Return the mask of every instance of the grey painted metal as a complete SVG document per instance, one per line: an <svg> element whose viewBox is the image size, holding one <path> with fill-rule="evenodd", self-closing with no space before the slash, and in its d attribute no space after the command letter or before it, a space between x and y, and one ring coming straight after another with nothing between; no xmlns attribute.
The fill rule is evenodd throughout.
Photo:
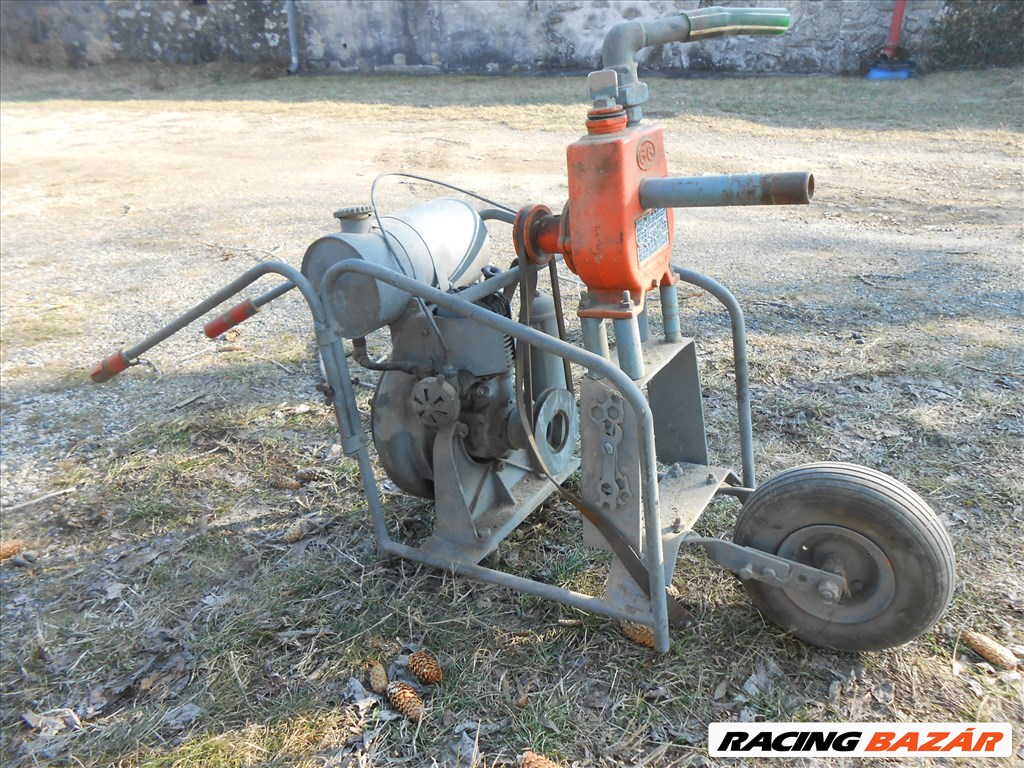
<svg viewBox="0 0 1024 768"><path fill-rule="evenodd" d="M664 464L684 463L702 465L708 464L708 456L699 371L695 344L688 338L685 343L677 342L665 353L670 355L665 363L651 359L647 369L652 372L645 379L647 394L654 420L657 459ZM650 344L645 346L645 353L663 351ZM645 362L654 355L645 354ZM658 344L663 348L669 345Z"/></svg>
<svg viewBox="0 0 1024 768"><path fill-rule="evenodd" d="M700 273L673 265L672 269L683 281L697 286L708 292L722 303L729 313L731 322L735 372L739 435L741 446L742 480L745 487L756 488L756 480L754 464L753 436L750 397L749 370L744 317L740 306L734 295L726 288L711 278Z"/></svg>
<svg viewBox="0 0 1024 768"><path fill-rule="evenodd" d="M252 300L253 305L258 308L263 306L293 290L296 286L293 282L288 281L257 297Z"/></svg>
<svg viewBox="0 0 1024 768"><path fill-rule="evenodd" d="M727 468L700 465L678 464L673 466L659 482L659 495L663 501L660 508L660 533L664 555L664 563L666 582L671 581L680 548L689 534L693 524L715 494L721 483L726 482L732 471ZM635 621L649 622L649 609L646 597L618 561L614 560L610 566L605 600L634 613Z"/></svg>
<svg viewBox="0 0 1024 768"><path fill-rule="evenodd" d="M582 342L584 349L605 359L610 359L610 350L606 324L602 318L581 318ZM590 369L588 375L593 378L600 378L600 373L595 369Z"/></svg>
<svg viewBox="0 0 1024 768"><path fill-rule="evenodd" d="M532 390L536 396L548 388L566 388L568 383L561 357L545 352L533 351L530 362ZM538 290L533 297L530 314L530 325L540 331L556 338L560 336L556 313L556 306L552 296Z"/></svg>
<svg viewBox="0 0 1024 768"><path fill-rule="evenodd" d="M287 71L291 74L297 73L300 68L298 34L298 17L295 0L286 0L286 19L288 28L290 57L290 63Z"/></svg>
<svg viewBox="0 0 1024 768"><path fill-rule="evenodd" d="M574 396L566 389L559 386L541 390L537 398L534 420L534 435L539 454L547 471L553 474L561 473L572 462L579 430L579 417Z"/></svg>
<svg viewBox="0 0 1024 768"><path fill-rule="evenodd" d="M720 539L708 537L688 536L681 541L681 545L702 547L712 560L746 580L760 581L799 594L812 596L813 600L825 605L818 592L826 584L830 590L837 590L840 595L844 594L847 582L844 576L836 574L775 555Z"/></svg>
<svg viewBox="0 0 1024 768"><path fill-rule="evenodd" d="M653 418L646 399L638 387L618 368L605 359L509 319L467 302L457 294L449 294L376 264L364 261L350 260L333 265L323 277L319 287L321 295L329 296L334 282L347 272L355 272L386 283L432 303L502 332L520 341L564 357L581 366L595 369L618 389L638 417L638 435L641 457L641 484L645 529L646 556L650 579L652 620L656 650L667 653L669 645L669 627L665 589L664 562L659 529L657 465L655 455ZM423 562L431 562L416 555L417 550L410 548L409 558ZM388 538L378 538L378 545L387 551ZM364 488L371 484L376 485L364 477ZM439 567L448 567L441 557ZM607 607L601 613L612 615Z"/></svg>
<svg viewBox="0 0 1024 768"><path fill-rule="evenodd" d="M678 300L678 292L675 285L663 285L659 289L663 322L663 328L666 342L675 342L682 338Z"/></svg>
<svg viewBox="0 0 1024 768"><path fill-rule="evenodd" d="M377 219L382 231L363 234L336 232L320 238L309 246L303 258L302 272L317 282L334 263L345 260L365 260L378 264L444 290L468 285L477 281L491 254L487 230L474 208L462 200L438 198ZM333 319L347 337L360 337L397 320L407 309L410 295L373 280L352 274L332 286L335 293L328 296Z"/></svg>
<svg viewBox="0 0 1024 768"><path fill-rule="evenodd" d="M514 224L516 219L517 212L500 208L486 208L478 211L480 218L485 221L495 220L510 224Z"/></svg>
<svg viewBox="0 0 1024 768"><path fill-rule="evenodd" d="M262 263L252 268L236 279L165 326L134 345L123 350L122 353L127 360L133 360L223 303L263 276L276 273L288 277L293 274L301 278L301 283L291 280L267 294L269 295L278 291L282 294L294 287L299 286L308 303L313 298L319 302L308 281L294 268L281 262L271 261Z"/></svg>
<svg viewBox="0 0 1024 768"><path fill-rule="evenodd" d="M672 572L668 568L669 561L675 562L680 548L686 538L692 535L691 529L708 504L722 486L734 478L733 471L729 468L680 462L670 465L659 482L660 495L662 499L661 514L663 525L662 533L666 558L666 578L670 580Z"/></svg>
<svg viewBox="0 0 1024 768"><path fill-rule="evenodd" d="M580 386L581 478L581 498L592 508L598 510L619 530L637 552L643 553L644 540L641 534L640 461L637 435L638 419L631 409L624 407L622 394L602 380L584 378ZM584 519L583 524L583 543L588 546L613 552L610 543L606 542L598 527ZM622 567L621 573L630 578L626 569ZM644 595L638 586L637 592Z"/></svg>
<svg viewBox="0 0 1024 768"><path fill-rule="evenodd" d="M649 337L649 318L648 314L649 302L645 301L643 310L637 315L637 320L639 335L640 342L646 342Z"/></svg>
<svg viewBox="0 0 1024 768"><path fill-rule="evenodd" d="M630 612L619 609L599 597L580 593L505 572L433 554L389 540L381 548L384 553L422 563L463 576L557 602L586 611L625 621L636 620L636 616ZM665 647L661 652L667 652L667 637Z"/></svg>
<svg viewBox="0 0 1024 768"><path fill-rule="evenodd" d="M854 585L871 584L870 588L859 591L851 590L850 599L837 604L844 591L828 581L820 581L814 594L805 589L790 595L790 599L800 608L811 615L839 624L860 624L878 617L891 603L896 593L896 575L891 561L884 551L870 539L848 527L836 525L812 525L799 528L779 544L776 554L791 561L804 562L822 561L823 569Z"/></svg>
<svg viewBox="0 0 1024 768"><path fill-rule="evenodd" d="M640 329L637 319L633 317L624 319L613 319L613 325L616 341L616 349L619 366L631 379L636 380L644 377L644 366L642 353Z"/></svg>
<svg viewBox="0 0 1024 768"><path fill-rule="evenodd" d="M789 205L808 204L813 196L814 184L813 176L809 171L765 174L736 174L688 177L672 177L645 179L640 182L640 203L645 208L672 208L761 205Z"/></svg>
<svg viewBox="0 0 1024 768"><path fill-rule="evenodd" d="M459 437L465 425L455 422L439 430L433 445L433 468L436 509L433 534L419 547L421 551L451 560L475 563L493 551L503 539L545 500L556 489L547 478L538 475L526 451L516 451L494 469L494 465L474 461L466 452L464 443ZM560 483L577 467L577 461L560 464L556 478Z"/></svg>

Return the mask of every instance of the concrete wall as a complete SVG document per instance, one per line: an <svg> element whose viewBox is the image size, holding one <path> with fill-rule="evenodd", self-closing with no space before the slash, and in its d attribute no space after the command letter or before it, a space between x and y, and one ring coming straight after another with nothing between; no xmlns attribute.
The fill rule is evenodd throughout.
<svg viewBox="0 0 1024 768"><path fill-rule="evenodd" d="M517 72L558 69L597 69L604 32L618 22L639 17L654 18L705 5L780 6L790 9L794 23L784 38L732 38L642 51L640 58L643 68L767 72L854 73L871 62L885 42L894 0L719 0L715 3L692 0L297 0L301 66L310 70L375 70L399 67L466 72ZM80 67L111 61L157 61L188 64L222 60L289 63L285 0L4 0L0 5L0 52L5 57L44 65ZM943 0L909 0L901 42L911 53L918 53L930 22L942 12Z"/></svg>

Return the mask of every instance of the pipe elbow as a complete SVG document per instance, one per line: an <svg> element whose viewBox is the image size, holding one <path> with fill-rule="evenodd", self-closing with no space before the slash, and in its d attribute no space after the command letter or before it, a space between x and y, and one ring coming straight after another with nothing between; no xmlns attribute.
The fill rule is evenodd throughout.
<svg viewBox="0 0 1024 768"><path fill-rule="evenodd" d="M632 63L637 52L647 45L647 37L644 25L637 21L626 21L615 25L606 35L602 47L602 67L606 69L613 69L627 66Z"/></svg>

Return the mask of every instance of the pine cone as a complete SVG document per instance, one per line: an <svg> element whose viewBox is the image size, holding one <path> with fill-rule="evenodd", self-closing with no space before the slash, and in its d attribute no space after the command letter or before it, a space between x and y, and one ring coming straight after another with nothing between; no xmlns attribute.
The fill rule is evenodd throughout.
<svg viewBox="0 0 1024 768"><path fill-rule="evenodd" d="M418 723L423 713L423 701L415 690L409 685L400 681L393 681L388 684L386 689L388 698L394 708L410 720Z"/></svg>
<svg viewBox="0 0 1024 768"><path fill-rule="evenodd" d="M387 690L389 682L386 671L379 661L374 661L368 667L370 687L375 693L382 694Z"/></svg>
<svg viewBox="0 0 1024 768"><path fill-rule="evenodd" d="M284 533L282 538L288 543L295 543L307 536L309 530L305 521L299 520L292 524Z"/></svg>
<svg viewBox="0 0 1024 768"><path fill-rule="evenodd" d="M301 482L292 477L284 476L277 476L272 480L271 485L274 489L283 490L299 490L302 486Z"/></svg>
<svg viewBox="0 0 1024 768"><path fill-rule="evenodd" d="M1018 664L1016 657L1010 650L985 634L968 630L963 630L960 636L964 643L982 658L994 665L1008 669L1015 669Z"/></svg>
<svg viewBox="0 0 1024 768"><path fill-rule="evenodd" d="M655 649L655 642L653 630L649 627L642 624L631 622L624 622L620 628L624 636L638 644L651 649Z"/></svg>
<svg viewBox="0 0 1024 768"><path fill-rule="evenodd" d="M443 675L442 670L438 661L429 651L423 650L411 654L408 660L408 668L412 673L421 683L428 684L435 684L441 682Z"/></svg>
<svg viewBox="0 0 1024 768"><path fill-rule="evenodd" d="M561 768L558 764L542 755L526 750L520 758L519 764L520 768Z"/></svg>
<svg viewBox="0 0 1024 768"><path fill-rule="evenodd" d="M20 539L13 539L1 542L0 543L0 560L6 559L20 553L24 547L24 542Z"/></svg>

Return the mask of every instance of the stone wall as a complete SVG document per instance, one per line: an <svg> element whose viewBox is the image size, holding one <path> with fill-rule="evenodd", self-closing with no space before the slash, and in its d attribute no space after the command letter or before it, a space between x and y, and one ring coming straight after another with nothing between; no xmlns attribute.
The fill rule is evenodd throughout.
<svg viewBox="0 0 1024 768"><path fill-rule="evenodd" d="M705 5L782 6L790 10L794 21L784 38L732 38L644 50L640 55L642 68L759 72L846 73L864 69L885 43L894 0L676 0L296 0L301 62L303 70L375 70L400 68L464 72L526 72L544 70L592 70L599 67L603 35L614 23L639 17L654 18ZM4 0L0 5L0 52L4 57L50 66L87 66L116 60L194 64L224 59L243 62L279 62L283 68L290 60L285 0ZM930 23L942 12L943 0L909 0L900 43L912 54L919 54Z"/></svg>

